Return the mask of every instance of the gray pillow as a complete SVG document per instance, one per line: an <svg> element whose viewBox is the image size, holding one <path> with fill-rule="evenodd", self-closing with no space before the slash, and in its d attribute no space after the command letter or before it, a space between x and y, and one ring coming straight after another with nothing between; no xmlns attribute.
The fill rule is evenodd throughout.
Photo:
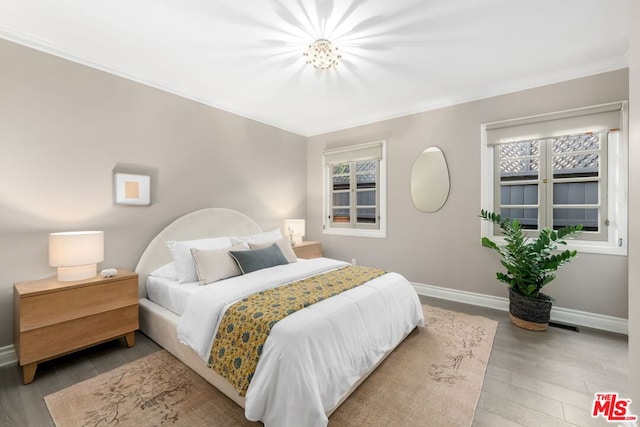
<svg viewBox="0 0 640 427"><path fill-rule="evenodd" d="M250 249L261 249L266 248L270 246L274 243L276 243L281 251L283 255L289 263L297 262L297 258L291 246L290 240L287 238L282 238L274 242L264 243L249 243Z"/></svg>
<svg viewBox="0 0 640 427"><path fill-rule="evenodd" d="M276 243L274 243L267 248L244 251L229 251L229 253L236 262L243 274L245 274L262 269L280 265L288 264L287 260L284 256Z"/></svg>

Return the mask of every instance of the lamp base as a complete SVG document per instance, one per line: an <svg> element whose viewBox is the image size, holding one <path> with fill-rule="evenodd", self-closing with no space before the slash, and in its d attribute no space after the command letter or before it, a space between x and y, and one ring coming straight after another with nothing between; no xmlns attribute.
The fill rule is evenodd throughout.
<svg viewBox="0 0 640 427"><path fill-rule="evenodd" d="M89 264L85 265L68 267L57 267L57 280L62 282L83 280L97 276L97 264Z"/></svg>

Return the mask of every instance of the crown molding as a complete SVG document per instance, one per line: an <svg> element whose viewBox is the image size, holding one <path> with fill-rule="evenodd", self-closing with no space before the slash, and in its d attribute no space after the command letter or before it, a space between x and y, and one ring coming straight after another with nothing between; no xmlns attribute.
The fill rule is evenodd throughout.
<svg viewBox="0 0 640 427"><path fill-rule="evenodd" d="M0 38L7 40L14 43L82 65L138 83L221 110L282 130L302 136L307 137L304 130L288 124L274 121L259 115L244 113L236 106L223 103L194 94L183 88L177 87L176 82L168 81L159 81L152 78L132 71L120 66L115 66L100 61L90 56L73 52L47 40L33 35L13 31L5 26L0 26Z"/></svg>
<svg viewBox="0 0 640 427"><path fill-rule="evenodd" d="M311 129L306 136L311 137L322 135L393 119L472 102L545 86L623 69L629 68L628 55L619 57L596 62L585 66L559 70L543 75L511 82L488 88L484 90L449 98L442 98L418 104L408 108L391 110L350 122L340 126L328 129Z"/></svg>
<svg viewBox="0 0 640 427"><path fill-rule="evenodd" d="M628 55L595 62L584 66L560 70L534 77L510 82L454 97L441 98L401 108L391 109L344 123L334 127L310 128L302 128L297 123L284 120L274 120L263 115L243 112L240 107L192 93L173 81L161 81L119 66L105 63L87 54L79 54L35 35L17 31L4 25L0 25L0 38L61 58L142 84L153 88L252 120L298 135L308 138L411 115L494 97L520 91L621 69L628 67Z"/></svg>

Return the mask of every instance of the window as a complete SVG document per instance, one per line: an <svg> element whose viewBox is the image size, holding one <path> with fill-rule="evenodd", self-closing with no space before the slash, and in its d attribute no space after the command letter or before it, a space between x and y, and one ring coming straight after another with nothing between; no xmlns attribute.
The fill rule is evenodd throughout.
<svg viewBox="0 0 640 427"><path fill-rule="evenodd" d="M556 229L569 225L583 224L585 230L569 244L583 251L626 254L626 139L622 134L624 113L627 104L620 102L594 107L485 125L483 189L483 206L506 217L517 218L532 236L545 227ZM483 236L496 237L500 230L490 225L483 229Z"/></svg>
<svg viewBox="0 0 640 427"><path fill-rule="evenodd" d="M607 199L606 182L607 146L608 132L573 135L500 144L494 149L496 174L500 178L494 180L497 186L494 196L494 210L506 217L519 219L524 229L537 230L546 227L558 229L564 226L582 224L586 232L580 236L592 240L606 240Z"/></svg>
<svg viewBox="0 0 640 427"><path fill-rule="evenodd" d="M385 217L386 195L385 164L384 158L385 146L384 140L379 142L323 151L324 175L324 215L323 232L329 234L335 234L374 237L386 237L386 221Z"/></svg>

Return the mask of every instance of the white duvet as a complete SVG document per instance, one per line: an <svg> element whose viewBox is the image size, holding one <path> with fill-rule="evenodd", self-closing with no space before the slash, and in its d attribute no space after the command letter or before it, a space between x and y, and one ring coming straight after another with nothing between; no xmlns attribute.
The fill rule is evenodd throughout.
<svg viewBox="0 0 640 427"><path fill-rule="evenodd" d="M266 342L254 376L247 391L245 402L245 416L252 421L261 421L268 427L311 426L326 426L328 422L325 412L334 407L355 382L378 362L385 353L393 348L415 327L423 324L423 314L417 294L408 281L399 274L389 273L343 293L300 310L277 323L273 328ZM178 324L178 338L207 361L218 324L227 307L239 299L259 291L348 265L344 262L323 258L319 258L265 269L201 287L190 298Z"/></svg>

